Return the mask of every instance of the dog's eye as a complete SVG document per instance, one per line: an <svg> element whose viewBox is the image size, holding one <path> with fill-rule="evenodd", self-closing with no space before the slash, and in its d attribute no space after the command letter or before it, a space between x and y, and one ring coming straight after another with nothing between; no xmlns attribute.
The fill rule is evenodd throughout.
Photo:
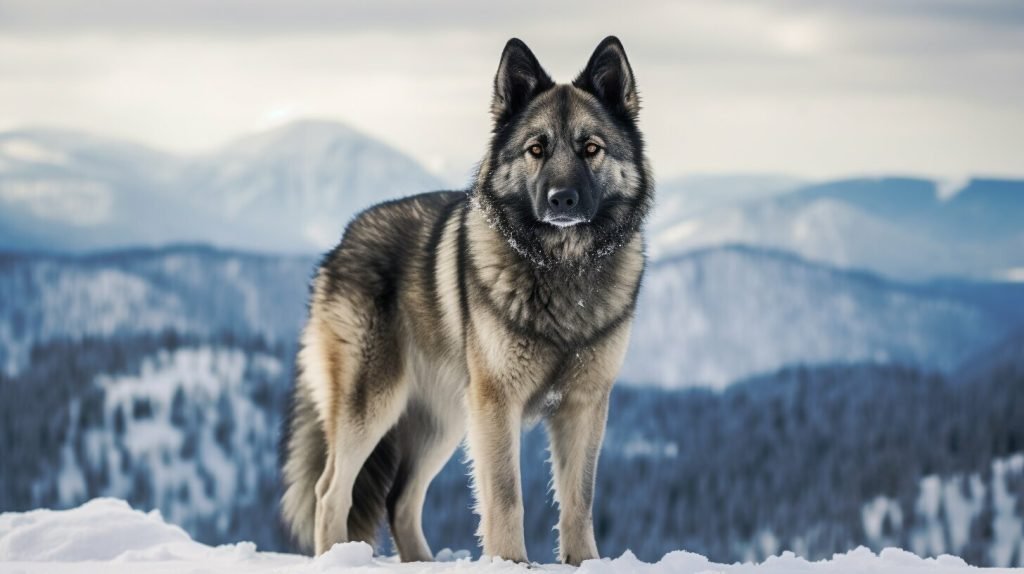
<svg viewBox="0 0 1024 574"><path fill-rule="evenodd" d="M539 144L534 144L528 148L528 152L535 158L539 158L543 156L543 147Z"/></svg>
<svg viewBox="0 0 1024 574"><path fill-rule="evenodd" d="M588 142L584 148L584 152L587 157L593 157L597 155L601 151L601 147L597 144L592 142Z"/></svg>

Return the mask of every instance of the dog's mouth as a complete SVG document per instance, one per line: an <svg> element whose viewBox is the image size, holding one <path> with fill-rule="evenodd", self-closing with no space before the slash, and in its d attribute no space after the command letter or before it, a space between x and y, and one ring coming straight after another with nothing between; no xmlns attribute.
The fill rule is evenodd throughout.
<svg viewBox="0 0 1024 574"><path fill-rule="evenodd" d="M586 223L588 220L581 217L577 217L565 215L551 215L549 214L544 216L543 222L559 228L567 228L582 223Z"/></svg>

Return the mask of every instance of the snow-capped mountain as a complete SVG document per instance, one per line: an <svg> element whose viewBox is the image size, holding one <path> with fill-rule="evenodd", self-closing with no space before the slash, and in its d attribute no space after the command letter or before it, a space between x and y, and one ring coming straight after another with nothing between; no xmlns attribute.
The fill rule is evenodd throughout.
<svg viewBox="0 0 1024 574"><path fill-rule="evenodd" d="M973 354L1001 338L1024 321L1024 285L975 285L968 283L910 285L890 281L869 273L847 271L814 263L789 254L745 247L718 247L656 261L645 276L627 358L621 376L624 380L670 387L685 384L724 385L741 378L778 369L786 365L843 362L870 362L911 365L928 370L951 371Z"/></svg>
<svg viewBox="0 0 1024 574"><path fill-rule="evenodd" d="M657 181L656 208L651 215L648 227L649 231L656 233L678 222L714 209L745 202L770 198L794 191L806 184L797 178L780 174L698 174Z"/></svg>
<svg viewBox="0 0 1024 574"><path fill-rule="evenodd" d="M181 157L129 143L66 131L26 130L0 133L0 250L77 251L199 241L230 248L289 253L314 253L332 247L355 212L380 201L445 186L405 154L341 124L323 121L301 121L238 140L203 156ZM981 179L950 183L910 178L864 178L809 184L781 175L694 176L662 182L658 187L657 205L649 225L651 254L658 259L709 247L740 244L792 252L808 259L848 269L864 269L906 281L949 277L1020 280L1024 273L1024 181Z"/></svg>
<svg viewBox="0 0 1024 574"><path fill-rule="evenodd" d="M188 229L189 222L198 229L210 223L194 217L191 209L173 196L173 180L183 164L175 158L139 145L72 132L52 130L26 130L0 134L0 248L29 250L56 249L84 250L114 245L125 245L127 240L140 244L162 243Z"/></svg>
<svg viewBox="0 0 1024 574"><path fill-rule="evenodd" d="M312 257L259 255L197 247L175 247L153 250L141 249L79 256L65 255L44 256L12 254L0 255L0 372L15 373L29 364L33 347L47 342L163 333L167 331L188 335L208 335L228 334L244 338L259 337L271 343L293 343L304 320L306 296L315 261Z"/></svg>
<svg viewBox="0 0 1024 574"><path fill-rule="evenodd" d="M661 258L710 246L740 244L784 250L839 267L865 269L899 279L920 280L947 276L983 279L1024 277L1024 181L975 179L958 186L948 186L928 180L901 178L843 180L806 186L782 195L772 194L736 202L715 205L666 220L655 218L651 240L652 255ZM659 202L686 202L686 189L676 193L668 192L659 196Z"/></svg>
<svg viewBox="0 0 1024 574"><path fill-rule="evenodd" d="M192 164L186 174L183 187L195 203L205 205L226 218L227 225L242 224L259 230L267 235L247 239L240 247L281 251L283 246L295 250L295 233L311 250L323 250L334 245L351 216L370 205L389 199L442 188L443 184L409 157L382 143L341 124L322 121L299 121L271 131L241 139L215 154Z"/></svg>
<svg viewBox="0 0 1024 574"><path fill-rule="evenodd" d="M342 124L323 121L302 121L238 140L213 153L183 158L134 144L73 132L46 130L24 130L0 134L0 248L21 250L80 251L189 242L207 242L227 247L269 251L310 253L324 250L336 243L349 219L360 210L379 201L443 187L441 183L406 155Z"/></svg>

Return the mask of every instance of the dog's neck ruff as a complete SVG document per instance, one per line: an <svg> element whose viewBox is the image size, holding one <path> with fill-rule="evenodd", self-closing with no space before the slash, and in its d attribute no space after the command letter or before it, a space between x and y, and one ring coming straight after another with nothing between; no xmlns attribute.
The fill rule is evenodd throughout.
<svg viewBox="0 0 1024 574"><path fill-rule="evenodd" d="M587 239L590 245L576 257L565 257L545 247L542 241L535 235L533 230L513 224L502 210L493 204L486 192L475 191L470 194L470 205L473 210L479 213L489 228L499 235L511 250L535 267L547 269L560 269L568 271L578 271L582 268L600 263L604 259L614 254L625 245L629 243L640 230L643 219L642 215L638 217L633 214L612 233ZM577 226L566 227L557 230L567 233L574 233ZM571 240L567 235L565 242Z"/></svg>

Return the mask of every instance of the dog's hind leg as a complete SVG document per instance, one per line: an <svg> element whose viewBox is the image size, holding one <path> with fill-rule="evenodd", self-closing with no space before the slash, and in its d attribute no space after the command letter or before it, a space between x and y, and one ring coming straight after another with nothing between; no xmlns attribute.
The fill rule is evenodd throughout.
<svg viewBox="0 0 1024 574"><path fill-rule="evenodd" d="M402 453L397 475L387 500L388 513L392 534L403 562L432 560L433 556L422 530L422 511L428 486L449 459L464 436L465 431L464 416L461 412L453 416L445 416L430 412L427 408L412 401L397 428L397 438Z"/></svg>
<svg viewBox="0 0 1024 574"><path fill-rule="evenodd" d="M389 396L379 398L373 415L364 418L359 422L347 420L335 430L333 443L328 446L328 457L324 472L316 486L317 502L315 533L315 550L318 555L326 551L335 543L359 539L372 544L376 519L382 518L373 508L359 514L366 514L365 524L355 524L351 516L354 507L374 505L374 500L355 500L353 496L377 497L377 493L367 493L354 492L356 481L371 455L398 419L404 406L404 397ZM381 482L367 486L379 491L380 499L387 492L391 478L386 476L373 477Z"/></svg>
<svg viewBox="0 0 1024 574"><path fill-rule="evenodd" d="M336 336L327 338L323 344L311 345L308 340L302 352L321 352L323 356L323 373L327 378L320 402L327 446L327 458L324 470L316 485L316 506L314 530L315 553L319 555L336 543L359 539L372 543L376 525L383 516L383 501L393 476L393 469L380 469L378 464L367 464L368 459L379 456L375 450L399 419L406 405L408 386L394 342L378 329L348 341ZM365 467L374 475L364 480L359 476ZM365 490L353 493L358 480ZM330 336L330 330L322 329L325 338Z"/></svg>

